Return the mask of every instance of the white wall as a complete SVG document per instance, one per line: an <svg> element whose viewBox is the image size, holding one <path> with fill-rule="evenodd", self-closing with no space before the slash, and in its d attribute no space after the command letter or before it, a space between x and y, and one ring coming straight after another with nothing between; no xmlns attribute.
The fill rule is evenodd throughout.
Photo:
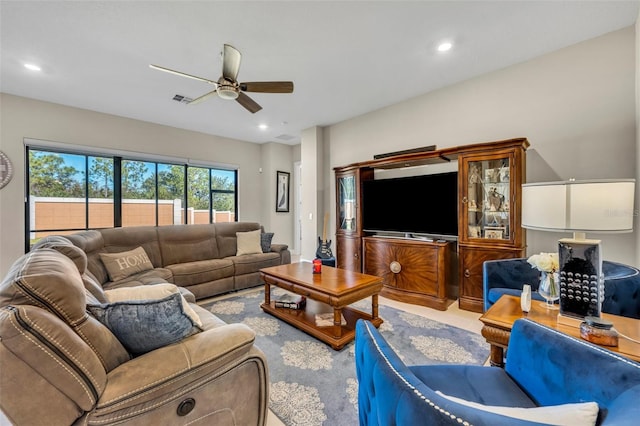
<svg viewBox="0 0 640 426"><path fill-rule="evenodd" d="M239 167L239 220L263 222L263 205L273 205L275 198L263 193L263 176L271 176L271 171L262 165L262 150L259 144L208 135L140 121L4 94L0 94L0 149L9 156L14 166L14 179L0 191L0 274L4 277L10 265L24 252L24 179L25 165L23 139L32 138L79 145L170 156L235 165ZM283 238L290 238L290 228L267 217L280 235L273 241L291 244ZM291 146L278 147L274 144L267 149L290 157ZM272 161L274 167L286 167L279 162ZM271 184L275 185L275 170ZM289 161L285 170L292 168ZM264 173L258 172L261 166Z"/></svg>
<svg viewBox="0 0 640 426"><path fill-rule="evenodd" d="M636 35L635 44L636 74L635 90L636 100L636 200L638 200L635 205L640 205L639 200L640 202L640 131L638 130L640 127L640 10L636 22L635 29ZM636 232L636 265L640 265L640 232ZM634 223L634 228L638 230L639 223L638 212L637 208L634 213L635 214Z"/></svg>
<svg viewBox="0 0 640 426"><path fill-rule="evenodd" d="M530 61L494 72L331 126L326 129L325 136L330 146L330 168L371 159L376 154L436 144L440 148L526 136L532 145L527 154L527 169L526 178L528 182L597 178L631 178L636 176L635 71L635 35L633 26L540 57ZM588 234L592 238L602 238L604 258L636 265L636 232L632 234ZM558 240L570 234L527 231L528 253L556 250ZM335 190L332 186L332 200L335 200Z"/></svg>
<svg viewBox="0 0 640 426"><path fill-rule="evenodd" d="M261 145L262 159L262 172L260 176L261 183L260 184L263 199L261 213L262 223L266 231L275 233L273 242L287 244L291 249L293 245L293 238L294 202L293 192L295 188L295 184L293 171L292 146L275 143L266 143ZM290 173L289 205L289 213L275 211L276 197L276 171L281 171Z"/></svg>
<svg viewBox="0 0 640 426"><path fill-rule="evenodd" d="M324 210L323 205L323 190L326 177L324 171L323 151L324 147L323 138L323 129L318 126L303 130L301 137L301 154L303 187L301 205L302 214L301 229L302 240L301 245L301 260L310 260L314 258L317 246L317 238L321 233Z"/></svg>

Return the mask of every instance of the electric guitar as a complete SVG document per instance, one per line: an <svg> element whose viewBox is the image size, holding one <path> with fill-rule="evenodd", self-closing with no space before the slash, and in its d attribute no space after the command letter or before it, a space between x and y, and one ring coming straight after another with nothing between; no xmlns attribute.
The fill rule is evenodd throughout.
<svg viewBox="0 0 640 426"><path fill-rule="evenodd" d="M333 257L331 249L331 240L326 240L326 231L329 215L327 212L324 217L323 234L322 238L318 237L318 247L316 251L316 258L323 259L327 259Z"/></svg>

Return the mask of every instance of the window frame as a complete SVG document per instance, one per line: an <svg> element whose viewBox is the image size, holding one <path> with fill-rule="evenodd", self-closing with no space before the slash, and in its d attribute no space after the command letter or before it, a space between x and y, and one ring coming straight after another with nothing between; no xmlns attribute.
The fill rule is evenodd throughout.
<svg viewBox="0 0 640 426"><path fill-rule="evenodd" d="M99 157L113 160L113 199L114 213L113 228L122 227L122 161L135 161L150 163L153 167L155 191L155 227L159 226L159 184L158 171L160 165L181 166L183 174L183 192L182 197L184 214L182 220L182 224L188 224L187 212L189 207L188 191L189 187L189 168L203 168L208 169L209 215L209 223L213 223L213 197L214 193L234 194L234 222L239 221L238 208L239 195L237 166L198 162L197 164L186 159L139 153L124 153L114 150L75 146L52 142L29 139L24 139L25 161L25 253L31 249L31 234L39 232L74 232L95 229L105 229L111 227L90 227L89 202L89 187L90 183L89 168L90 157ZM31 164L30 155L31 151L43 152L47 154L76 155L84 156L84 170L80 171L84 174L84 182L80 182L84 189L85 209L84 228L55 228L47 229L31 228ZM234 181L234 190L226 190L212 189L212 174L216 171L232 172Z"/></svg>

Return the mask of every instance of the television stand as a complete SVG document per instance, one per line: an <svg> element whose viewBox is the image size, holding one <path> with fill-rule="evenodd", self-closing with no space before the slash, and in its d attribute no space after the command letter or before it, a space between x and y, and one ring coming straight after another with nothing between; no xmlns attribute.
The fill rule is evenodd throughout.
<svg viewBox="0 0 640 426"><path fill-rule="evenodd" d="M395 300L429 307L440 310L446 310L449 304L446 288L456 276L455 271L455 243L444 241L428 241L415 238L411 239L378 237L363 237L364 265L363 273L383 277L383 287L379 295Z"/></svg>

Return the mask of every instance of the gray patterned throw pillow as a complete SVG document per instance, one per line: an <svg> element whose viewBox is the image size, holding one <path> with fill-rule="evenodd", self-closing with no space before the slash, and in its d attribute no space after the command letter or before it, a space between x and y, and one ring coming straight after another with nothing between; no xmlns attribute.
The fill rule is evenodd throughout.
<svg viewBox="0 0 640 426"><path fill-rule="evenodd" d="M267 253L271 251L271 242L274 235L274 233L262 233L261 236L261 245L262 251L263 253Z"/></svg>
<svg viewBox="0 0 640 426"><path fill-rule="evenodd" d="M109 328L127 350L134 355L139 355L181 340L186 337L199 331L190 318L184 311L180 294L176 293L164 298L155 300L139 300L116 302L108 304L88 305L87 309L102 323Z"/></svg>

